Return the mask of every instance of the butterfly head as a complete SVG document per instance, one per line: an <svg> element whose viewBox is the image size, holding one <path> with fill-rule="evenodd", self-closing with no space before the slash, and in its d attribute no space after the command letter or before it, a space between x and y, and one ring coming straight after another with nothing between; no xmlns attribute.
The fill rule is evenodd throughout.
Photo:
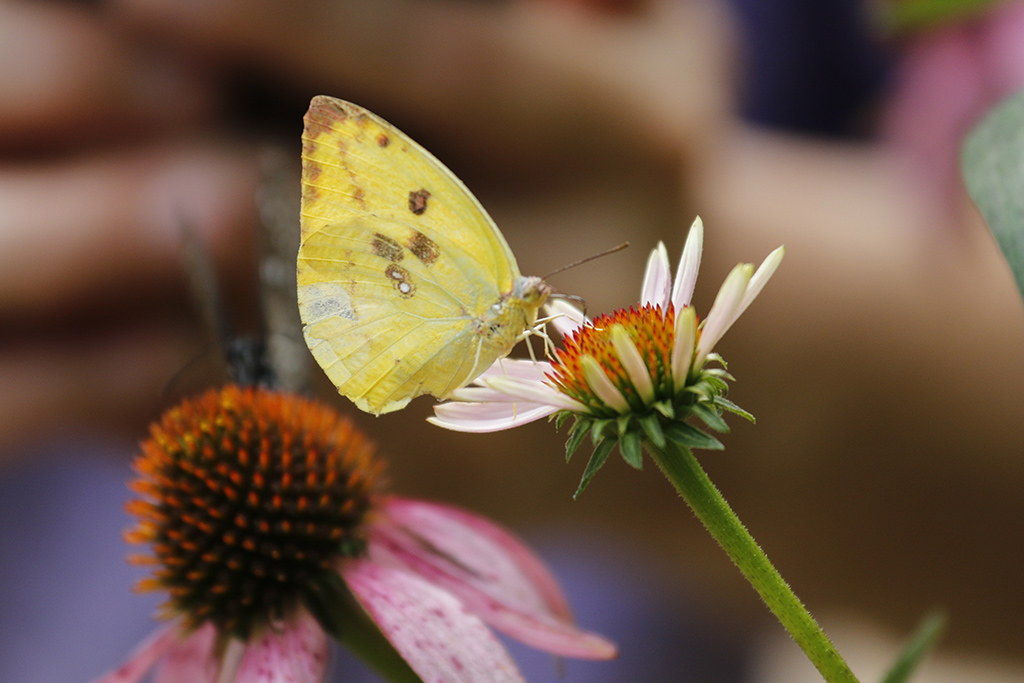
<svg viewBox="0 0 1024 683"><path fill-rule="evenodd" d="M514 282L510 297L512 299L521 301L523 306L529 309L536 311L546 300L552 291L551 288L542 278L534 276L518 276Z"/></svg>

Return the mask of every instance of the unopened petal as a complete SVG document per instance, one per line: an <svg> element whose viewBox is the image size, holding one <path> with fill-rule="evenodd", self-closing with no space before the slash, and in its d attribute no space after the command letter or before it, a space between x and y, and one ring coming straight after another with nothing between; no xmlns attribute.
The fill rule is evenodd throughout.
<svg viewBox="0 0 1024 683"><path fill-rule="evenodd" d="M703 224L699 215L694 221L689 231L677 272L671 298L676 312L686 306L690 305L698 274L701 259L703 243Z"/></svg>
<svg viewBox="0 0 1024 683"><path fill-rule="evenodd" d="M651 253L648 260L643 281L640 301L642 305L660 306L664 312L669 301L669 296L671 285L670 266L666 248L660 241L657 246Z"/></svg>
<svg viewBox="0 0 1024 683"><path fill-rule="evenodd" d="M326 669L328 656L328 642L325 632L310 615L304 612L300 612L279 630L268 628L246 646L235 683L322 683Z"/></svg>
<svg viewBox="0 0 1024 683"><path fill-rule="evenodd" d="M556 581L539 558L520 540L506 529L484 518L456 508L408 499L392 499L383 506L382 521L374 526L370 541L371 558L376 560L381 554L417 573L425 579L450 591L483 620L514 638L540 649L565 656L602 659L614 656L616 648L603 638L580 630L573 624L567 603Z"/></svg>
<svg viewBox="0 0 1024 683"><path fill-rule="evenodd" d="M696 336L696 314L693 308L689 306L676 313L674 336L674 343L671 361L674 386L677 392L685 386L694 355Z"/></svg>
<svg viewBox="0 0 1024 683"><path fill-rule="evenodd" d="M620 361L626 371L631 383L645 405L650 405L654 399L654 386L648 368L634 342L621 324L614 324L610 330L611 342Z"/></svg>
<svg viewBox="0 0 1024 683"><path fill-rule="evenodd" d="M627 401L607 376L599 363L592 356L584 355L579 358L585 379L589 387L599 399L618 413L623 414L629 411L629 406Z"/></svg>
<svg viewBox="0 0 1024 683"><path fill-rule="evenodd" d="M353 594L387 638L415 672L425 681L444 681L450 683L519 683L524 680L504 648L480 618L470 613L454 595L403 569L375 564L367 560L349 560L342 567L342 575Z"/></svg>
<svg viewBox="0 0 1024 683"><path fill-rule="evenodd" d="M93 683L135 683L143 678L160 658L164 656L173 646L179 643L180 633L179 625L175 623L164 627L152 634L140 644L136 648L129 656L128 660L118 668L93 681Z"/></svg>
<svg viewBox="0 0 1024 683"><path fill-rule="evenodd" d="M704 323L698 343L694 360L694 368L700 368L707 356L729 328L735 319L734 313L742 299L754 268L749 264L738 264L729 274L720 289Z"/></svg>

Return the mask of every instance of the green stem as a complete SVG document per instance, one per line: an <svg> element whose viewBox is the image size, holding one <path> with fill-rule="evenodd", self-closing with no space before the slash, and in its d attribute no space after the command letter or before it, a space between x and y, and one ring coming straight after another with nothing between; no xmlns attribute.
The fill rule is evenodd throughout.
<svg viewBox="0 0 1024 683"><path fill-rule="evenodd" d="M822 675L830 683L857 683L857 679L831 642L781 576L730 507L689 450L668 440L664 448L659 448L648 442L648 449L657 464L707 529L722 547Z"/></svg>

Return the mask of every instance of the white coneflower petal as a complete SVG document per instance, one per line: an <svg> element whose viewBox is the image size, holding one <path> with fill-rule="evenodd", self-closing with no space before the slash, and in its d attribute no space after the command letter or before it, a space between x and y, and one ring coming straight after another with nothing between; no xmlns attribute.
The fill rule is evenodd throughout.
<svg viewBox="0 0 1024 683"><path fill-rule="evenodd" d="M703 224L699 215L690 228L677 272L671 300L677 312L690 304L695 286L701 260L703 241Z"/></svg>
<svg viewBox="0 0 1024 683"><path fill-rule="evenodd" d="M780 264L785 252L784 246L780 246L768 255L751 278L741 301L734 312L730 325L738 319L750 304L758 295Z"/></svg>
<svg viewBox="0 0 1024 683"><path fill-rule="evenodd" d="M694 355L696 336L696 311L691 307L687 307L676 313L674 336L674 342L672 354L672 373L675 391L679 391L685 386L691 366Z"/></svg>
<svg viewBox="0 0 1024 683"><path fill-rule="evenodd" d="M511 359L505 358L497 361L480 375L480 378L485 378L499 376L510 376L525 379L542 380L551 370L551 363L547 361L535 361L527 359Z"/></svg>
<svg viewBox="0 0 1024 683"><path fill-rule="evenodd" d="M465 403L452 401L434 406L435 415L426 419L432 424L449 430L473 433L486 433L499 431L523 425L551 415L558 411L558 407L524 402L482 403Z"/></svg>
<svg viewBox="0 0 1024 683"><path fill-rule="evenodd" d="M587 316L578 308L564 299L550 298L545 304L546 315L552 318L550 323L563 338L570 335L577 329L587 323Z"/></svg>
<svg viewBox="0 0 1024 683"><path fill-rule="evenodd" d="M664 312L669 301L669 295L671 287L670 264L666 249L663 243L659 242L657 247L650 254L645 271L641 294L641 305L649 305L660 306Z"/></svg>
<svg viewBox="0 0 1024 683"><path fill-rule="evenodd" d="M694 361L694 366L700 368L707 356L725 333L735 319L734 313L742 300L753 271L752 264L738 264L729 274L721 287L703 326Z"/></svg>
<svg viewBox="0 0 1024 683"><path fill-rule="evenodd" d="M580 361L586 383L598 398L615 411L621 414L629 413L629 405L625 398L608 377L599 363L592 356L582 355Z"/></svg>
<svg viewBox="0 0 1024 683"><path fill-rule="evenodd" d="M447 397L452 401L475 403L508 402L510 397L493 387L476 384L455 390ZM478 377L477 382L483 382Z"/></svg>
<svg viewBox="0 0 1024 683"><path fill-rule="evenodd" d="M645 405L651 404L654 400L655 394L653 382L648 369L635 344L621 323L611 326L610 333L610 338L615 351L633 386Z"/></svg>

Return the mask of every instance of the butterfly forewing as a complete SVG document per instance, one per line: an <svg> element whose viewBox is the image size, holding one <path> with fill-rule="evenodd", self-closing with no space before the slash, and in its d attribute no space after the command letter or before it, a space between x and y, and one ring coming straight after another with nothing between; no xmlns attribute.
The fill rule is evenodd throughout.
<svg viewBox="0 0 1024 683"><path fill-rule="evenodd" d="M298 263L298 296L307 342L320 365L339 389L362 409L378 413L400 408L412 398L426 392L442 398L486 368L502 351L481 345L472 323L509 291L519 271L506 242L478 202L447 168L396 128L353 104L322 96L314 99L304 120L301 235Z"/></svg>

